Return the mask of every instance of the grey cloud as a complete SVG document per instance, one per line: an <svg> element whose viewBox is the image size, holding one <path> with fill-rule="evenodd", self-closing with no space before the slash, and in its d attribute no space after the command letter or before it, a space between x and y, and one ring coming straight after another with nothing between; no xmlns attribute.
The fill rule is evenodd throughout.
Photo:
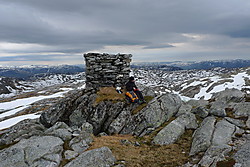
<svg viewBox="0 0 250 167"><path fill-rule="evenodd" d="M154 1L148 0L140 0L136 1L132 0L123 1L119 0L93 0L89 1L85 0L54 0L50 1L18 0L14 0L8 1L4 0L0 0L0 42L27 43L31 43L40 44L45 46L44 50L38 50L27 51L27 53L59 52L64 53L78 53L101 49L108 45L117 45L146 46L142 49L162 49L166 48L179 49L170 45L161 45L164 43L190 43L201 46L205 45L214 47L213 41L193 41L180 35L184 33L203 34L210 34L215 36L219 39L222 36L228 36L228 41L226 42L229 48L236 41L229 38L250 38L250 22L250 4L243 0L234 1L234 0L209 1L205 0L192 0L188 1L184 0L175 1L165 0L158 0ZM215 40L217 45L225 45L222 40ZM186 55L182 51L181 55Z"/></svg>
<svg viewBox="0 0 250 167"><path fill-rule="evenodd" d="M30 62L39 61L53 61L61 59L63 56L59 54L43 55L42 56L38 54L33 54L29 55L22 55L14 56L8 57L10 56L4 56L0 57L0 62L7 61L11 61L9 62L16 61L27 61L25 62L30 61Z"/></svg>
<svg viewBox="0 0 250 167"><path fill-rule="evenodd" d="M175 47L175 46L167 44L163 44L159 45L151 45L143 47L143 49L157 49L166 48L170 48Z"/></svg>

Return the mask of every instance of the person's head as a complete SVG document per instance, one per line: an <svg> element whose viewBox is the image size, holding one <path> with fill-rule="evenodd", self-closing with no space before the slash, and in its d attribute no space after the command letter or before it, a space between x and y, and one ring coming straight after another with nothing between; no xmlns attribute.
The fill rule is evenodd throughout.
<svg viewBox="0 0 250 167"><path fill-rule="evenodd" d="M132 82L136 81L135 80L133 76L131 76L130 78L129 76L129 81Z"/></svg>

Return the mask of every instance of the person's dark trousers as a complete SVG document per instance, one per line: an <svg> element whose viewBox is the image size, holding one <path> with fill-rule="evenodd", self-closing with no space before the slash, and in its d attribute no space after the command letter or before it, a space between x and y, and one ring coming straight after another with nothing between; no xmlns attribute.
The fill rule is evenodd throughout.
<svg viewBox="0 0 250 167"><path fill-rule="evenodd" d="M139 90L135 90L134 92L135 92L139 99L140 100L144 101L144 98L142 94Z"/></svg>

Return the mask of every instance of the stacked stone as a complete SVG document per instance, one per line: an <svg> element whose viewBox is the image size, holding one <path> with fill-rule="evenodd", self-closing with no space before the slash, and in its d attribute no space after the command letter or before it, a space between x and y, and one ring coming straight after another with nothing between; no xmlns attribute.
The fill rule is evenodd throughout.
<svg viewBox="0 0 250 167"><path fill-rule="evenodd" d="M130 69L130 64L132 55L130 54L117 54L117 55L102 53L104 54L96 53L86 53L88 54L84 54L86 65L86 87L89 88L94 88L110 86L123 86L127 81L129 77Z"/></svg>

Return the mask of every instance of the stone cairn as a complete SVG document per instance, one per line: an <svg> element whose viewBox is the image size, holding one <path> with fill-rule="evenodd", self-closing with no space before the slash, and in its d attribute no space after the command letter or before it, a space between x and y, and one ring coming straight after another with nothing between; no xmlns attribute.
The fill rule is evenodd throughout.
<svg viewBox="0 0 250 167"><path fill-rule="evenodd" d="M86 65L86 87L89 88L94 88L112 86L123 86L128 81L130 70L130 64L132 55L130 54L120 54L118 53L117 55L102 53L104 54L96 53L87 53L85 54L84 54Z"/></svg>

